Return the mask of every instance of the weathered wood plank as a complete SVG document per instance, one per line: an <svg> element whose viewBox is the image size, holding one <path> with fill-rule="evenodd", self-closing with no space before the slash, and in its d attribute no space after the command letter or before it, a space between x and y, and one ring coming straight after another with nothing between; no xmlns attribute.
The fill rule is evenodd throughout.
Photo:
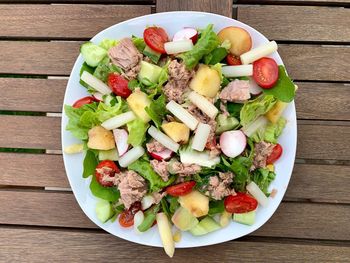
<svg viewBox="0 0 350 263"><path fill-rule="evenodd" d="M69 184L65 172L63 162L62 155L36 154L0 153L0 165L1 169L0 176L0 185L10 186L57 187L68 188Z"/></svg>
<svg viewBox="0 0 350 263"><path fill-rule="evenodd" d="M286 4L286 5L290 4L299 5L318 5L335 6L333 5L340 6L347 6L350 4L350 0L237 0L235 1L239 4L276 4L281 5Z"/></svg>
<svg viewBox="0 0 350 263"><path fill-rule="evenodd" d="M136 262L152 262L156 263L169 261L169 259L165 254L161 248L143 246L114 237L106 233L95 233L79 231L32 229L19 229L10 227L8 228L2 228L0 232L0 242L2 258L5 262L25 261L26 262L46 262L50 261L59 262ZM328 245L318 242L313 242L301 244L279 243L249 241L230 241L222 244L198 248L186 249L177 249L174 256L174 260L181 262L201 262L205 263L218 262L313 262L347 262L350 255L349 248L340 244L338 246Z"/></svg>
<svg viewBox="0 0 350 263"><path fill-rule="evenodd" d="M253 233L254 236L284 237L341 240L349 240L350 234L350 223L347 218L350 212L350 206L346 205L315 204L299 203L282 203L280 207L270 221L258 231ZM2 212L0 215L0 224L7 224L29 225L40 226L55 226L66 227L89 228L97 228L83 213L74 199L73 194L69 193L29 192L23 191L0 191L0 208Z"/></svg>
<svg viewBox="0 0 350 263"><path fill-rule="evenodd" d="M2 51L0 54L0 60L8 63L0 63L0 74L31 74L54 75L69 75L75 60L79 53L79 47L82 42L67 42L63 41L43 42L0 41L0 48ZM279 51L286 65L288 71L292 78L299 80L349 81L350 69L348 66L350 63L350 48L346 46L331 46L309 45L281 45ZM39 57L41 59L40 63L37 62Z"/></svg>
<svg viewBox="0 0 350 263"><path fill-rule="evenodd" d="M232 8L233 0L198 0L194 1L182 0L156 0L156 13L162 12L173 11L183 10L190 11L202 11L220 14L225 16L232 17Z"/></svg>
<svg viewBox="0 0 350 263"><path fill-rule="evenodd" d="M0 37L33 37L49 39L52 38L90 38L102 30L117 23L136 17L151 13L151 6L141 5L74 5L63 4L61 5L0 5Z"/></svg>
<svg viewBox="0 0 350 263"><path fill-rule="evenodd" d="M2 95L2 98L0 102L0 110L17 111L27 111L50 112L62 112L62 103L64 96L65 89L67 84L67 80L61 79L41 79L19 78L0 78L0 91Z"/></svg>
<svg viewBox="0 0 350 263"><path fill-rule="evenodd" d="M43 4L60 3L68 3L75 4L82 3L97 4L95 3L102 4L154 4L156 0L70 0L41 0L10 0L12 1L6 0L0 0L0 3L10 3L8 2L15 3L25 3L40 4L45 3Z"/></svg>
<svg viewBox="0 0 350 263"><path fill-rule="evenodd" d="M237 11L237 19L253 27L270 39L279 40L306 41L320 41L343 42L350 42L350 34L350 9L327 7L291 6L274 6L270 5L264 6L238 6ZM266 14L269 14L269 19L266 19Z"/></svg>

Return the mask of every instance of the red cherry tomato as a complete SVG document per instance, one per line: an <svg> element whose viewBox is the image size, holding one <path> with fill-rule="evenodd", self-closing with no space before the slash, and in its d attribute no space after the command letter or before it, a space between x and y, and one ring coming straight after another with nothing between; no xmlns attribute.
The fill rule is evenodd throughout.
<svg viewBox="0 0 350 263"><path fill-rule="evenodd" d="M163 28L159 27L149 27L145 29L143 34L144 40L149 47L154 50L160 53L165 54L166 52L164 48L164 43L169 41L168 40L168 36L166 32Z"/></svg>
<svg viewBox="0 0 350 263"><path fill-rule="evenodd" d="M187 194L192 191L192 190L196 183L195 181L189 181L187 182L181 183L176 185L170 186L166 188L166 191L169 195L177 197L178 196L182 196Z"/></svg>
<svg viewBox="0 0 350 263"><path fill-rule="evenodd" d="M278 160L282 154L283 150L282 146L280 144L276 144L276 145L273 149L272 153L268 156L266 162L267 164L271 164Z"/></svg>
<svg viewBox="0 0 350 263"><path fill-rule="evenodd" d="M82 106L86 104L90 104L97 101L96 100L95 98L91 96L87 96L87 97L82 98L76 101L72 106L72 107L76 108L80 108Z"/></svg>
<svg viewBox="0 0 350 263"><path fill-rule="evenodd" d="M279 74L278 71L278 67L277 63L273 59L265 57L258 60L253 63L253 77L257 84L261 87L265 89L268 89L273 87L276 83L278 79Z"/></svg>
<svg viewBox="0 0 350 263"><path fill-rule="evenodd" d="M104 175L105 176L114 177L116 173L119 173L120 171L116 164L112 161L108 160L104 160L98 164L95 170L95 175L97 180L102 186L107 187L113 186L113 182L107 182L103 180Z"/></svg>
<svg viewBox="0 0 350 263"><path fill-rule="evenodd" d="M228 54L226 58L226 61L228 65L242 65L240 58L235 56L231 54Z"/></svg>
<svg viewBox="0 0 350 263"><path fill-rule="evenodd" d="M257 200L247 194L243 193L238 193L234 196L235 195L230 195L225 198L224 202L225 210L230 213L244 213L252 211L256 209L258 204Z"/></svg>
<svg viewBox="0 0 350 263"><path fill-rule="evenodd" d="M141 210L141 203L139 202L135 202L128 210L124 210L120 215L118 220L120 225L123 227L129 227L133 226L134 222L134 216L137 212Z"/></svg>
<svg viewBox="0 0 350 263"><path fill-rule="evenodd" d="M128 87L128 81L118 74L116 73L110 73L108 76L108 81L107 79L108 85L116 95L121 97L126 98L131 94L131 90Z"/></svg>

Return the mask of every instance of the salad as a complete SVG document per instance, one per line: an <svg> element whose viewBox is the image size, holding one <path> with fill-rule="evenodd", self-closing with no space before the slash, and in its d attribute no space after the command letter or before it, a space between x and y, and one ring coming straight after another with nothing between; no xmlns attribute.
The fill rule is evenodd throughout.
<svg viewBox="0 0 350 263"><path fill-rule="evenodd" d="M268 56L277 50L277 45L274 41L252 48L252 38L244 28L229 26L215 33L212 24L202 29L184 28L171 37L163 27L153 26L144 29L143 37L132 36L120 39L105 39L99 43L87 42L81 46L80 52L85 61L80 69L80 84L91 94L80 99L71 106L65 105L64 110L69 119L66 129L83 143L67 146L65 153L85 153L82 177L91 179L90 188L92 194L98 198L96 209L97 218L103 223L109 221L141 234L153 227L158 229L166 253L172 258L176 244L181 238L181 231L187 231L196 236L201 236L225 227L232 221L248 225L254 225L257 206L266 207L277 190L268 188L276 176L273 164L282 156L283 148L277 141L287 122L281 115L288 104L294 99L296 87L288 76L284 67Z"/></svg>

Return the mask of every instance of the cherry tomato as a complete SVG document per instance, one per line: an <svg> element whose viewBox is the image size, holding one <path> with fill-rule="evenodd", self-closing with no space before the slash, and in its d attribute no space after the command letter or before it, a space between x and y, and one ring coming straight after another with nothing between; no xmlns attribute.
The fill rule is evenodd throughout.
<svg viewBox="0 0 350 263"><path fill-rule="evenodd" d="M276 145L273 149L272 153L268 156L266 162L267 164L271 164L278 160L282 154L283 150L282 146L280 144L276 144Z"/></svg>
<svg viewBox="0 0 350 263"><path fill-rule="evenodd" d="M268 89L273 87L276 83L278 79L279 74L278 71L278 66L276 62L272 59L267 57L265 57L258 60L253 63L253 77L257 84L261 87L265 89Z"/></svg>
<svg viewBox="0 0 350 263"><path fill-rule="evenodd" d="M226 197L224 201L225 209L227 212L232 213L244 213L252 211L256 209L258 204L257 200L247 194L243 193L238 193L235 195L230 195Z"/></svg>
<svg viewBox="0 0 350 263"><path fill-rule="evenodd" d="M170 186L166 188L166 191L169 195L177 197L178 196L182 196L187 194L193 190L191 189L195 186L196 182L194 181L190 181L182 183L176 185Z"/></svg>
<svg viewBox="0 0 350 263"><path fill-rule="evenodd" d="M110 73L108 76L108 81L107 79L108 85L116 95L121 97L126 98L131 94L131 90L128 87L128 81L118 74L116 73Z"/></svg>
<svg viewBox="0 0 350 263"><path fill-rule="evenodd" d="M242 65L240 58L231 54L228 54L226 58L226 61L228 65Z"/></svg>
<svg viewBox="0 0 350 263"><path fill-rule="evenodd" d="M154 50L160 53L165 54L166 52L164 48L164 43L169 41L168 40L168 36L166 32L163 28L159 27L149 27L145 29L143 34L144 40L149 47Z"/></svg>
<svg viewBox="0 0 350 263"><path fill-rule="evenodd" d="M113 186L113 182L107 182L103 180L103 178L106 174L107 175L110 177L114 177L116 173L119 173L120 171L116 164L112 161L108 160L103 160L105 161L101 161L97 166L95 170L95 175L97 180L102 186L107 187Z"/></svg>
<svg viewBox="0 0 350 263"><path fill-rule="evenodd" d="M134 216L140 209L141 211L141 203L139 202L135 202L128 210L124 210L120 215L118 220L120 225L123 227L129 227L133 226L134 222Z"/></svg>
<svg viewBox="0 0 350 263"><path fill-rule="evenodd" d="M90 104L97 101L96 100L95 98L91 96L87 96L87 97L82 98L76 101L72 106L72 107L76 108L80 108L82 106L86 104Z"/></svg>

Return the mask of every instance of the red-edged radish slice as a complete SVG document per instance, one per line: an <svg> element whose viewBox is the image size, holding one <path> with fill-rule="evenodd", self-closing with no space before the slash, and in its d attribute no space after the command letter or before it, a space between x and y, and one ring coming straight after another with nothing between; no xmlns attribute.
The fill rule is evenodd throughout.
<svg viewBox="0 0 350 263"><path fill-rule="evenodd" d="M173 41L177 41L181 40L190 39L192 40L193 44L195 44L198 38L198 33L196 29L188 27L181 30L176 33L173 38Z"/></svg>
<svg viewBox="0 0 350 263"><path fill-rule="evenodd" d="M249 77L249 92L253 95L258 95L262 93L262 89L255 81L252 77Z"/></svg>
<svg viewBox="0 0 350 263"><path fill-rule="evenodd" d="M103 101L103 94L99 92L96 92L91 95L99 102Z"/></svg>
<svg viewBox="0 0 350 263"><path fill-rule="evenodd" d="M155 159L160 161L162 160L166 160L170 159L173 154L173 153L174 152L169 149L164 149L163 151L157 152L149 152L150 155Z"/></svg>
<svg viewBox="0 0 350 263"><path fill-rule="evenodd" d="M128 140L128 133L126 130L122 129L114 129L113 132L114 137L119 155L120 156L121 156L125 153L126 153L129 147Z"/></svg>
<svg viewBox="0 0 350 263"><path fill-rule="evenodd" d="M223 153L227 156L233 158L239 155L243 152L246 147L247 141L245 134L241 131L237 130L232 130L234 131L227 131L221 134L220 139L220 147Z"/></svg>

